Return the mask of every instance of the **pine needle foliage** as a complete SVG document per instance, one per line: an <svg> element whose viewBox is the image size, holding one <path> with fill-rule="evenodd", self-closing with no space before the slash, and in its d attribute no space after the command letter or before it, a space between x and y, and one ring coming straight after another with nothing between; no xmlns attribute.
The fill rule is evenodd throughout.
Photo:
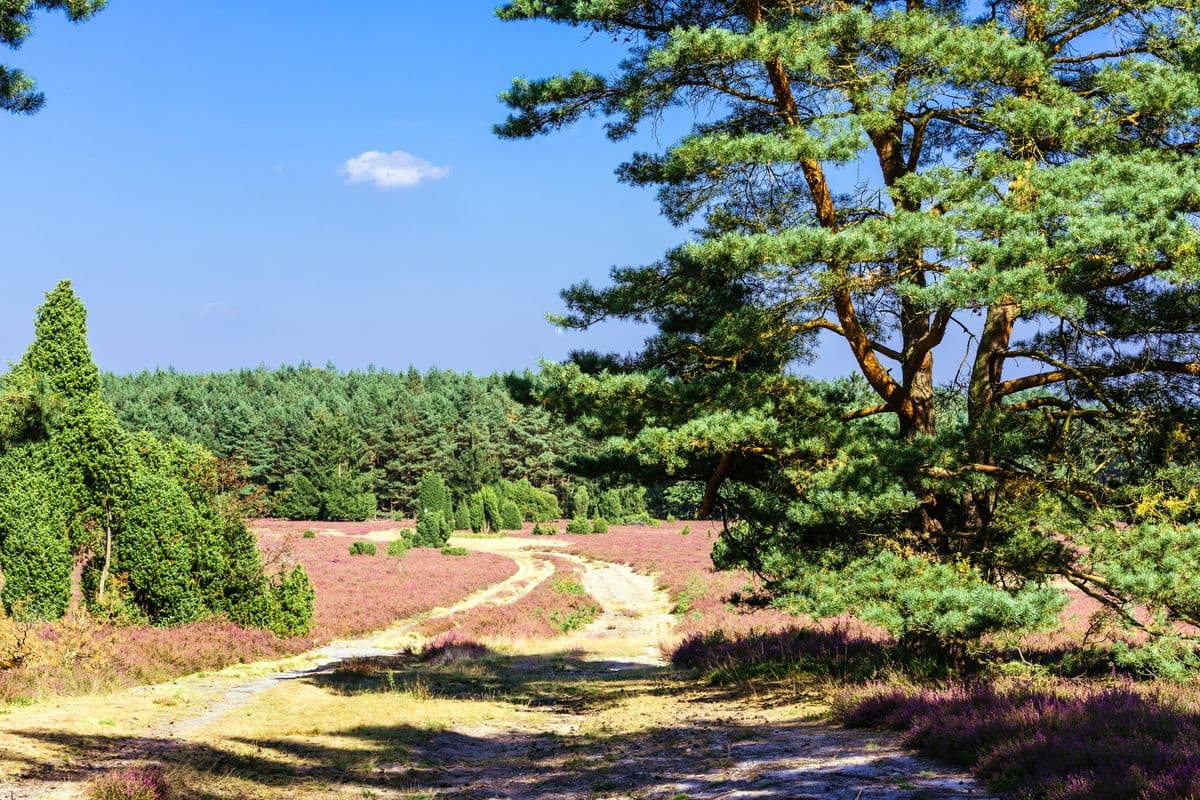
<svg viewBox="0 0 1200 800"><path fill-rule="evenodd" d="M798 611L864 615L902 636L957 650L987 633L1050 625L1062 601L1054 582L1064 578L1108 605L1130 625L1164 635L1173 621L1200 622L1192 605L1171 589L1200 553L1191 525L1195 480L1200 402L1200 6L1195 3L1018 0L984 7L951 0L837 3L513 0L497 12L505 20L542 20L574 26L625 45L628 55L610 75L582 70L542 79L516 79L502 97L513 112L497 129L501 137L529 138L599 115L618 141L683 107L695 115L692 130L658 152L636 154L618 171L623 181L657 190L664 216L696 234L652 265L614 269L610 285L567 288L561 325L582 329L618 317L656 326L643 351L627 358L578 353L570 365L545 365L541 398L606 446L593 461L624 472L703 482L702 515L717 510L740 521L717 543L716 560L758 571L778 601ZM820 335L845 357L854 379L819 385L795 377ZM1145 526L1154 495L1174 510L1173 517ZM936 385L934 363L961 365L952 384ZM1138 604L1155 608L1156 623L1130 612Z"/></svg>
<svg viewBox="0 0 1200 800"><path fill-rule="evenodd" d="M0 45L15 50L22 46L32 31L35 14L40 11L62 11L70 21L77 23L85 21L107 6L107 0L6 0L0 7ZM0 65L0 110L18 114L32 114L40 110L45 104L44 94L37 90L34 80L22 70Z"/></svg>

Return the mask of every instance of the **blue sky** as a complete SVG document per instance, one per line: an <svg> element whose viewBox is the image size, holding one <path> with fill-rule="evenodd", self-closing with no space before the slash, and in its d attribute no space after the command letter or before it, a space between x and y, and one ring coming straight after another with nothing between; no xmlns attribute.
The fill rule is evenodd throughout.
<svg viewBox="0 0 1200 800"><path fill-rule="evenodd" d="M603 40L561 27L497 22L492 2L412 3L392 0L204 3L175 0L113 0L107 10L81 27L44 14L21 51L0 51L0 62L26 69L47 95L47 107L34 117L0 116L0 148L4 161L0 205L5 291L0 294L0 360L16 360L30 341L35 305L60 278L71 278L89 310L92 345L101 367L122 372L167 365L190 371L306 361L345 368L431 366L484 372L535 365L537 357L560 358L572 347L630 350L641 337L630 327L610 326L585 334L556 332L544 319L562 287L581 279L603 280L611 265L650 261L685 235L660 219L651 193L617 184L612 171L639 143L609 143L597 122L532 142L499 141L489 130L505 113L495 96L515 77L614 63L620 52ZM436 170L417 186L386 189L344 173L345 162L370 151L406 151ZM656 147L649 133L640 148Z"/></svg>

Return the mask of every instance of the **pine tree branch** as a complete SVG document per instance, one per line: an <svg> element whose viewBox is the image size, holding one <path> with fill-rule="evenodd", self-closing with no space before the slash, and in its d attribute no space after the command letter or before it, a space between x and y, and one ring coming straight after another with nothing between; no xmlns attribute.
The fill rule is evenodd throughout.
<svg viewBox="0 0 1200 800"><path fill-rule="evenodd" d="M1075 380L1084 380L1094 378L1111 378L1151 372L1183 375L1200 378L1200 362L1180 362L1163 359L1130 360L1119 364L1071 367L1027 376L1002 382L996 389L997 396L1004 396L1029 389Z"/></svg>

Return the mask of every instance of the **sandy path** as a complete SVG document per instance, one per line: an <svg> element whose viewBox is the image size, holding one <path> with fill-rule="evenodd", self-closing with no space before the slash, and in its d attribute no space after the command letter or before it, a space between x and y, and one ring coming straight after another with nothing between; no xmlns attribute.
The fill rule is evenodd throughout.
<svg viewBox="0 0 1200 800"><path fill-rule="evenodd" d="M258 696L285 683L327 673L346 660L386 655L421 642L413 630L426 620L442 618L485 605L503 605L518 601L554 572L554 564L527 551L515 549L504 553L517 563L517 571L507 579L475 593L457 603L404 620L384 630L365 637L336 641L320 648L279 662L235 666L209 676L183 679L172 683L187 692L187 702L177 712L164 714L145 730L145 735L130 740L115 749L70 770L47 770L44 775L8 783L0 782L0 797L4 800L26 800L30 798L75 796L82 778L153 758L175 748L176 743L253 701ZM4 717L0 730L9 730L38 724L35 710L28 714L18 712ZM156 686L138 686L116 694L132 699L161 690ZM247 679L244 673L261 673Z"/></svg>
<svg viewBox="0 0 1200 800"><path fill-rule="evenodd" d="M897 746L893 737L830 726L797 700L761 703L702 687L664 666L660 646L674 627L670 601L651 578L627 567L565 553L560 542L506 539L458 539L457 544L514 558L519 570L511 578L448 608L405 621L371 637L336 643L309 654L302 664L246 677L216 676L195 681L196 700L69 773L0 787L0 798L79 797L80 781L95 773L133 763L162 760L195 771L195 762L212 761L193 781L224 780L234 769L273 776L287 763L295 776L281 788L276 779L254 784L254 796L294 799L322 797L421 797L524 800L555 798L835 798L849 800L940 800L986 797L965 775L934 766ZM486 702L510 709L481 723L459 721L443 706L478 704L478 698L450 694L432 701L417 695L392 718L377 717L398 695L387 694L351 729L359 740L415 727L427 713L449 713L449 724L411 735L406 760L375 765L366 774L337 764L339 756L313 756L317 745L297 743L300 694L345 712L356 699L336 690L335 666L347 660L387 656L413 644L418 623L483 605L515 603L553 573L550 554L582 566L584 587L603 609L591 625L570 637L517 650L508 658L465 667L465 680L479 679L479 670L496 672ZM447 675L413 661L404 674L425 686ZM204 797L248 797L244 783ZM324 732L309 739L325 742L334 733Z"/></svg>

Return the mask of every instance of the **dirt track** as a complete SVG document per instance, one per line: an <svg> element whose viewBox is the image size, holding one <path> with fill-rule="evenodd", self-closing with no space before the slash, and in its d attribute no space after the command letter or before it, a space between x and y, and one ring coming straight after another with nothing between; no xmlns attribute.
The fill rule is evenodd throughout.
<svg viewBox="0 0 1200 800"><path fill-rule="evenodd" d="M165 762L187 797L367 797L558 798L590 797L701 798L835 798L883 800L984 797L963 775L937 769L900 749L886 736L841 729L819 721L817 704L732 696L700 686L663 666L659 644L671 634L670 601L649 578L624 567L567 554L553 543L518 539L464 539L460 544L514 558L519 569L512 577L449 608L404 621L374 636L333 644L284 664L246 669L185 681L186 703L154 708L135 735L80 735L70 763L60 766L31 765L21 780L0 786L0 798L79 797L86 778L113 768L147 762ZM438 667L389 657L415 643L413 628L425 619L450 615L480 605L514 603L554 572L542 553L550 552L584 567L584 586L604 610L590 626L567 639L519 646L504 657ZM70 713L47 716L30 707L0 717L2 744L66 741L73 733ZM160 696L160 686L122 692L131 707ZM361 674L345 675L343 664L365 665ZM355 752L379 752L362 766Z"/></svg>

